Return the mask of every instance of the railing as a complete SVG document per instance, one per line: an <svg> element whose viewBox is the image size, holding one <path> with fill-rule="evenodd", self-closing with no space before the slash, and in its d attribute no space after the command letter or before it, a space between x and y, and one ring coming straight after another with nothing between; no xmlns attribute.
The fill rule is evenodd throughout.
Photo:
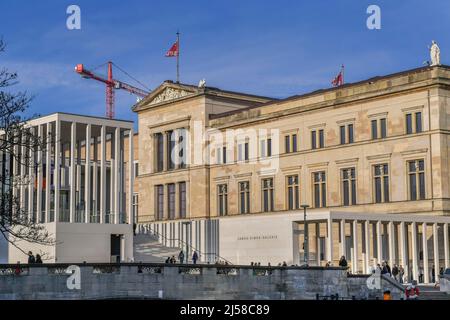
<svg viewBox="0 0 450 320"><path fill-rule="evenodd" d="M163 238L164 240L169 242L169 244L172 240L174 242L178 241L178 242L183 244L179 249L183 249L187 247L193 252L197 252L199 256L199 260L201 256L202 257L207 257L207 258L211 257L214 259L206 259L206 261L209 261L214 262L218 260L220 260L229 264L230 265L232 265L232 263L226 259L220 256L215 253L206 253L202 252L190 244L185 242L184 240L176 238L169 238L149 227L148 226L148 230L155 236Z"/></svg>

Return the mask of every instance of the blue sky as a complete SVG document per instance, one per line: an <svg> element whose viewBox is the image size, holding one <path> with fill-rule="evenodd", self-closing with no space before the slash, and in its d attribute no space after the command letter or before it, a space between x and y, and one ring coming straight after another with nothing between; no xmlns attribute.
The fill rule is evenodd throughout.
<svg viewBox="0 0 450 320"><path fill-rule="evenodd" d="M19 72L20 83L15 89L25 89L35 96L28 113L44 114L59 111L101 116L105 114L105 86L95 81L82 79L72 70L77 63L83 63L88 67L95 67L111 60L151 88L157 87L163 80L175 78L175 59L163 56L174 41L177 28L181 33L181 81L194 84L204 77L208 86L281 98L329 87L341 64L346 65L345 82L352 82L421 66L428 57L428 46L432 39L437 40L441 49L441 61L450 65L450 0L411 0L381 1L351 0L329 1L324 0L270 1L239 0L143 1L132 0L86 1L42 1L2 0L0 4L0 33L8 45L6 53L0 55L0 66ZM117 91L116 96L116 119L137 119L130 109L136 99L125 92ZM368 30L366 26L367 8L371 3L381 6L382 30ZM66 25L66 7L75 3L81 7L81 30L67 30ZM132 80L115 70L117 78L133 84Z"/></svg>

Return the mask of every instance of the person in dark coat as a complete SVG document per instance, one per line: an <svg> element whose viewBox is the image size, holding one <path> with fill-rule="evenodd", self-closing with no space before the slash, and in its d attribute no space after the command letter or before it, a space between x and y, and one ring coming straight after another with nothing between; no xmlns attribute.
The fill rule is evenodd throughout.
<svg viewBox="0 0 450 320"><path fill-rule="evenodd" d="M193 263L196 264L196 263L198 259L198 255L196 251L194 251L192 258Z"/></svg>
<svg viewBox="0 0 450 320"><path fill-rule="evenodd" d="M41 256L38 254L36 254L35 264L36 263L42 264L43 262Z"/></svg>
<svg viewBox="0 0 450 320"><path fill-rule="evenodd" d="M181 264L185 263L184 262L184 254L183 250L181 250L178 256L180 263Z"/></svg>
<svg viewBox="0 0 450 320"><path fill-rule="evenodd" d="M36 262L35 258L32 252L30 250L28 253L28 263L31 264Z"/></svg>
<svg viewBox="0 0 450 320"><path fill-rule="evenodd" d="M348 267L348 264L346 260L345 256L342 256L339 261L339 266L342 267Z"/></svg>

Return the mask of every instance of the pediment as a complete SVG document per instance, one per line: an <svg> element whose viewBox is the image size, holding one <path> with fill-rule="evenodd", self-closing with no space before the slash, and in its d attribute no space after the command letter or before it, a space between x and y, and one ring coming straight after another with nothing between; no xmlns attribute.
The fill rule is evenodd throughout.
<svg viewBox="0 0 450 320"><path fill-rule="evenodd" d="M193 94L193 92L178 88L168 87L167 87L158 92L157 92L153 98L152 98L148 104L149 105L159 104L160 103L178 99Z"/></svg>

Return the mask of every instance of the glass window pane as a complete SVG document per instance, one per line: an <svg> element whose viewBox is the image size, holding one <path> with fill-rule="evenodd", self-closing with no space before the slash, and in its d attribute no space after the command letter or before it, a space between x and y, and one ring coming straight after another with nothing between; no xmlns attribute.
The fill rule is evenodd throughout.
<svg viewBox="0 0 450 320"><path fill-rule="evenodd" d="M381 194L381 178L377 177L375 179L375 201L376 203L380 203L382 201Z"/></svg>
<svg viewBox="0 0 450 320"><path fill-rule="evenodd" d="M353 124L349 124L348 127L348 141L349 143L353 143L354 141L354 135L353 128Z"/></svg>
<svg viewBox="0 0 450 320"><path fill-rule="evenodd" d="M356 181L354 180L352 180L351 183L352 200L352 205L355 205L356 203Z"/></svg>
<svg viewBox="0 0 450 320"><path fill-rule="evenodd" d="M419 173L419 195L420 199L425 199L425 177L424 173Z"/></svg>
<svg viewBox="0 0 450 320"><path fill-rule="evenodd" d="M290 152L290 136L285 136L285 152L288 153Z"/></svg>
<svg viewBox="0 0 450 320"><path fill-rule="evenodd" d="M326 207L326 184L324 183L322 183L322 206L325 207Z"/></svg>
<svg viewBox="0 0 450 320"><path fill-rule="evenodd" d="M422 131L422 113L420 112L418 112L414 115L416 115L416 133L418 133Z"/></svg>
<svg viewBox="0 0 450 320"><path fill-rule="evenodd" d="M346 143L345 134L345 126L340 126L340 144L344 144Z"/></svg>
<svg viewBox="0 0 450 320"><path fill-rule="evenodd" d="M245 160L249 160L249 144L247 143L245 143L244 148L245 149L244 152Z"/></svg>
<svg viewBox="0 0 450 320"><path fill-rule="evenodd" d="M420 160L418 161L419 165L419 170L422 171L424 170L424 160Z"/></svg>
<svg viewBox="0 0 450 320"><path fill-rule="evenodd" d="M314 186L314 201L315 207L320 207L320 191L319 186L320 185L316 184Z"/></svg>
<svg viewBox="0 0 450 320"><path fill-rule="evenodd" d="M268 157L272 156L272 139L267 139L267 156L270 156Z"/></svg>
<svg viewBox="0 0 450 320"><path fill-rule="evenodd" d="M388 177L384 177L384 200L385 202L389 202L390 201L389 198L389 181Z"/></svg>
<svg viewBox="0 0 450 320"><path fill-rule="evenodd" d="M387 134L386 120L387 119L383 118L381 119L380 120L380 126L381 134L381 138L386 138Z"/></svg>
<svg viewBox="0 0 450 320"><path fill-rule="evenodd" d="M409 180L410 196L410 200L417 200L416 193L417 195L416 182L416 178L415 174L410 174L409 176Z"/></svg>
<svg viewBox="0 0 450 320"><path fill-rule="evenodd" d="M372 139L376 139L378 138L377 125L377 120L372 120L371 123L371 129L372 135Z"/></svg>
<svg viewBox="0 0 450 320"><path fill-rule="evenodd" d="M408 168L410 173L415 172L416 170L416 165L414 161L409 161L408 164Z"/></svg>
<svg viewBox="0 0 450 320"><path fill-rule="evenodd" d="M320 130L319 131L319 147L322 148L324 147L324 130L322 129Z"/></svg>
<svg viewBox="0 0 450 320"><path fill-rule="evenodd" d="M406 114L406 132L407 134L411 134L412 132L412 114Z"/></svg>
<svg viewBox="0 0 450 320"><path fill-rule="evenodd" d="M312 149L316 149L317 145L316 144L316 131L311 131L311 147Z"/></svg>
<svg viewBox="0 0 450 320"><path fill-rule="evenodd" d="M297 136L298 135L294 134L292 136L292 150L293 152L297 152Z"/></svg>
<svg viewBox="0 0 450 320"><path fill-rule="evenodd" d="M348 206L349 204L349 184L348 180L344 180L343 183L343 205Z"/></svg>

